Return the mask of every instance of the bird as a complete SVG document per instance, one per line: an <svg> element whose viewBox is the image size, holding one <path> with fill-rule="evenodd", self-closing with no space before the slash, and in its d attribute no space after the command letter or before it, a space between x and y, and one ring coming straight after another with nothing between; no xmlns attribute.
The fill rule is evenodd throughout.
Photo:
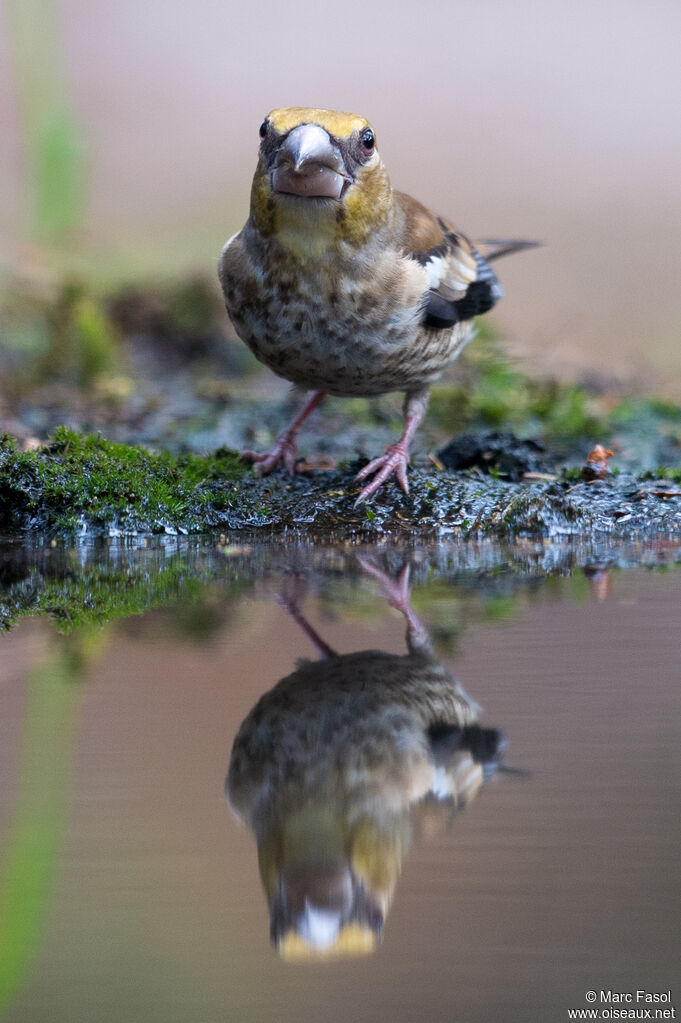
<svg viewBox="0 0 681 1023"><path fill-rule="evenodd" d="M315 646L322 659L299 661L297 669L263 695L244 720L233 743L225 790L233 814L252 829L256 839L260 872L269 905L271 939L283 960L313 959L370 954L378 946L411 838L448 826L453 816L469 804L501 765L507 742L504 732L478 724L480 708L436 658L427 632L410 605L408 564L394 581L369 559L359 561L364 571L378 581L385 597L405 617L407 654L362 650L339 655L319 636L300 609L298 579L278 600Z"/></svg>
<svg viewBox="0 0 681 1023"><path fill-rule="evenodd" d="M403 390L405 429L397 442L362 468L355 478L364 485L355 504L364 502L393 475L406 495L409 491L407 472L410 441L426 414L430 387L472 338L474 318L492 308L503 293L490 261L535 244L523 241L489 242L486 259L463 233L414 198L393 188L379 152L375 130L366 118L351 113L304 107L271 109L260 126L259 156L251 190L250 211L246 225L228 240L221 253L218 270L228 313L237 333L258 359L274 372L310 392L297 415L268 452L243 451L242 459L253 462L262 476L281 464L293 475L297 458L297 435L304 421L326 396L371 396Z"/></svg>

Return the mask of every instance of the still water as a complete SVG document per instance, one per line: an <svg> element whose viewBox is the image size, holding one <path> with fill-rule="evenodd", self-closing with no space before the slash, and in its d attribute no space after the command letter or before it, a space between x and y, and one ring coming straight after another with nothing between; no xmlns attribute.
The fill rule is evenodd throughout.
<svg viewBox="0 0 681 1023"><path fill-rule="evenodd" d="M538 545L515 549L258 548L208 544L38 552L4 551L4 597L51 614L22 614L0 640L0 1018L11 1023L254 1021L558 1021L587 1006L586 992L594 990L602 1010L601 992L635 993L640 990L672 997L651 1007L681 1009L679 926L679 780L681 649L681 570L679 549L550 551Z"/></svg>

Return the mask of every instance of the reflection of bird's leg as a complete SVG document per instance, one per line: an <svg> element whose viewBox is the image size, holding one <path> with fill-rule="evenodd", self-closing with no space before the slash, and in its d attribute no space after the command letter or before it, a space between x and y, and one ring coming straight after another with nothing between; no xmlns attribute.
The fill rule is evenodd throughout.
<svg viewBox="0 0 681 1023"><path fill-rule="evenodd" d="M407 624L406 641L410 653L419 653L430 655L432 651L432 644L427 631L413 610L410 600L411 592L409 584L410 566L406 563L401 570L397 580L392 579L378 567L372 559L358 556L358 560L363 570L379 582L383 595L389 604L403 614Z"/></svg>
<svg viewBox="0 0 681 1023"><path fill-rule="evenodd" d="M323 640L301 612L299 602L305 594L307 587L305 577L297 573L293 575L287 575L282 586L282 590L276 597L277 601L287 612L296 623L309 638L322 658L336 657L336 652Z"/></svg>
<svg viewBox="0 0 681 1023"><path fill-rule="evenodd" d="M257 471L260 476L270 473L281 461L291 475L295 475L295 465L297 457L297 448L296 437L304 421L321 402L325 396L325 391L312 391L299 412L289 425L278 437L271 451L266 453L259 453L249 450L243 451L240 456L242 460L255 462L257 466Z"/></svg>

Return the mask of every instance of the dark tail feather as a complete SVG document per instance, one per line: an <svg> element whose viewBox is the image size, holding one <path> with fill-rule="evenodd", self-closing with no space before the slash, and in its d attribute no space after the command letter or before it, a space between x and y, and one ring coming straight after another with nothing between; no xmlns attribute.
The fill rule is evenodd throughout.
<svg viewBox="0 0 681 1023"><path fill-rule="evenodd" d="M476 247L487 261L491 262L497 259L520 251L541 247L544 243L531 240L490 240L486 239L475 243Z"/></svg>
<svg viewBox="0 0 681 1023"><path fill-rule="evenodd" d="M533 772L529 770L521 768L505 763L500 763L497 767L497 771L502 774L513 776L519 778L529 778L533 777Z"/></svg>

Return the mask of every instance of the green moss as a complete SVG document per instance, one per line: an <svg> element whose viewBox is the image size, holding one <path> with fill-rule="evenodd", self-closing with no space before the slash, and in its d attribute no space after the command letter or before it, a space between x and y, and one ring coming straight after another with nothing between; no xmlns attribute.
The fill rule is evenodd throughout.
<svg viewBox="0 0 681 1023"><path fill-rule="evenodd" d="M221 490L219 501L223 506L227 501L224 491L225 484L240 479L246 470L234 452L221 448L209 457L187 454L177 457L167 453L153 453L141 447L119 444L62 427L58 429L48 443L37 451L18 452L12 439L6 436L0 442L0 527L6 529L24 528L31 531L52 532L75 531L85 527L101 531L119 528L152 532L199 531L211 524L216 500L215 490Z"/></svg>
<svg viewBox="0 0 681 1023"><path fill-rule="evenodd" d="M612 410L610 417L612 423L616 425L623 425L644 420L662 420L678 427L681 422L680 418L679 407L672 402L661 398L626 398L617 403Z"/></svg>
<svg viewBox="0 0 681 1023"><path fill-rule="evenodd" d="M672 402L658 397L624 397L613 406L610 394L597 395L578 383L534 379L519 371L502 351L490 334L466 350L453 371L453 384L436 386L431 396L430 417L443 429L452 434L479 429L496 429L511 430L521 437L542 437L551 445L570 450L575 442L608 443L612 438L639 442L644 435L653 447L661 438L667 438L678 444L681 439L681 408Z"/></svg>
<svg viewBox="0 0 681 1023"><path fill-rule="evenodd" d="M81 285L75 283L64 286L56 304L47 310L50 342L41 362L37 368L39 379L64 379L73 382L81 387L87 387L99 376L117 368L120 360L118 334L102 304L92 294L87 294Z"/></svg>
<svg viewBox="0 0 681 1023"><path fill-rule="evenodd" d="M681 483L681 467L669 468L671 467L662 466L653 471L646 472L641 475L641 479L650 480L660 479L661 480L668 480L677 483Z"/></svg>
<svg viewBox="0 0 681 1023"><path fill-rule="evenodd" d="M104 634L100 627L118 619L147 613L153 609L163 609L172 619L171 632L199 643L223 628L234 612L235 601L250 584L243 570L234 569L235 558L223 553L227 548L181 540L184 546L170 551L163 539L112 546L107 542L80 547L0 545L0 563L4 571L0 583L0 630L10 628L25 616L44 615L54 622L59 632L80 637L75 649L82 650L85 638L91 637L93 643ZM71 664L71 675L78 674L78 663Z"/></svg>
<svg viewBox="0 0 681 1023"><path fill-rule="evenodd" d="M486 602L484 608L484 616L487 621L499 622L509 620L514 617L515 609L515 600L514 596L504 595L491 597Z"/></svg>
<svg viewBox="0 0 681 1023"><path fill-rule="evenodd" d="M549 440L572 440L583 437L600 436L610 429L607 417L596 399L578 384L533 380L516 369L490 337L485 344L471 347L457 364L455 385L447 387L434 387L431 399L430 416L444 429L452 433L481 428L510 429L523 436L540 433Z"/></svg>
<svg viewBox="0 0 681 1023"><path fill-rule="evenodd" d="M531 414L538 420L545 436L559 440L586 437L593 438L609 433L610 427L604 414L598 409L595 399L577 384L564 384L557 381L548 382L528 382Z"/></svg>
<svg viewBox="0 0 681 1023"><path fill-rule="evenodd" d="M42 297L3 293L0 297L0 310L5 326L0 342L0 359L13 370L3 382L3 391L11 396L24 394L34 386L58 381L89 390L107 374L120 371L125 361L121 345L120 333L108 312L103 301L77 282L64 283L55 296Z"/></svg>
<svg viewBox="0 0 681 1023"><path fill-rule="evenodd" d="M206 573L199 573L200 578L192 578L185 564L177 560L164 567L156 567L153 572L146 571L143 561L133 569L105 563L82 567L74 557L72 563L53 575L45 574L39 566L29 568L21 579L3 591L0 601L0 629L8 629L23 617L44 613L56 622L60 631L69 633L84 626L101 625L109 621L144 613L152 608L172 605L182 599L184 607L199 599L206 584Z"/></svg>
<svg viewBox="0 0 681 1023"><path fill-rule="evenodd" d="M217 319L224 316L224 305L217 297L217 288L207 278L196 276L180 282L168 291L165 307L169 320L177 331L185 335L190 336L208 332L214 328Z"/></svg>

